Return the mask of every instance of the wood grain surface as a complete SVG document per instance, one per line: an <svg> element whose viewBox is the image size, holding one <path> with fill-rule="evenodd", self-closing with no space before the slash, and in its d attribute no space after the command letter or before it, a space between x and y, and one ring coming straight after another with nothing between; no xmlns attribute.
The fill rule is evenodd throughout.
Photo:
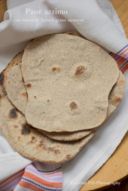
<svg viewBox="0 0 128 191"><path fill-rule="evenodd" d="M117 11L118 14L121 20L124 27L125 31L128 37L128 0L112 0L113 5Z"/></svg>
<svg viewBox="0 0 128 191"><path fill-rule="evenodd" d="M90 191L99 189L103 188L107 186L107 187L111 185L116 185L116 190L117 191L118 191L117 188L121 187L120 186L120 180L124 178L128 175L128 135L126 135L124 139L115 152L112 156L107 162L105 165L103 165L101 169L89 180L81 190L82 191ZM110 191L110 188L107 190ZM124 191L128 191L128 190L124 190Z"/></svg>
<svg viewBox="0 0 128 191"><path fill-rule="evenodd" d="M4 20L3 19L3 16L6 9L6 0L0 0L0 21Z"/></svg>
<svg viewBox="0 0 128 191"><path fill-rule="evenodd" d="M87 182L81 190L82 191L102 190L107 191L128 191L128 179L124 180L128 174L128 135L126 135L124 139L118 148L112 156L102 168ZM122 22L124 27L127 34L128 36L128 0L112 0L112 2ZM4 12L6 9L6 0L0 0L0 21L2 21ZM109 185L113 185L111 184L115 184L115 186L109 187ZM103 189L103 188L107 186L109 188Z"/></svg>

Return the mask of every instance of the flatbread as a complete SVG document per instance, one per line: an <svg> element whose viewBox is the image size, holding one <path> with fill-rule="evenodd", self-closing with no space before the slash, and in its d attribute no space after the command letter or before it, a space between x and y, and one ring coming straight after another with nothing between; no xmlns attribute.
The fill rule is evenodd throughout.
<svg viewBox="0 0 128 191"><path fill-rule="evenodd" d="M48 138L44 135L26 124L26 121L23 115L19 112L16 109L9 101L6 95L2 95L5 93L2 90L0 93L0 128L2 128L2 132L5 137L14 149L22 155L27 158L33 161L37 161L52 164L61 164L70 160L74 158L87 143L91 140L94 135L95 134L92 134L85 138L80 141L72 143L62 143L54 141Z"/></svg>
<svg viewBox="0 0 128 191"><path fill-rule="evenodd" d="M64 133L66 132L60 133L53 133L43 132L45 135L51 139L58 141L67 142L77 141L85 137L91 135L89 134L95 133L95 130L91 131L93 130L88 131L90 130L86 131L84 131L72 132L74 133L70 132Z"/></svg>
<svg viewBox="0 0 128 191"><path fill-rule="evenodd" d="M5 69L4 74L4 85L9 99L13 104L16 108L24 114L25 112L27 101L27 93L25 87L23 83L23 80L21 72L19 65L20 64L22 60L23 52L15 56L9 64L7 68Z"/></svg>
<svg viewBox="0 0 128 191"><path fill-rule="evenodd" d="M121 102L122 98L123 99L125 87L125 78L121 71L120 72L119 78L117 82L111 91L109 98L109 103L108 112L108 116L109 116L114 112Z"/></svg>
<svg viewBox="0 0 128 191"><path fill-rule="evenodd" d="M50 132L74 132L76 131L93 129L101 125L105 120L107 116L108 102L108 97L111 90L115 83L116 83L119 76L119 70L114 59L100 47L80 37L66 34L57 34L55 35L47 36L31 41L25 49L24 52L21 65L22 72L28 95L28 100L25 115L28 123L38 129Z"/></svg>

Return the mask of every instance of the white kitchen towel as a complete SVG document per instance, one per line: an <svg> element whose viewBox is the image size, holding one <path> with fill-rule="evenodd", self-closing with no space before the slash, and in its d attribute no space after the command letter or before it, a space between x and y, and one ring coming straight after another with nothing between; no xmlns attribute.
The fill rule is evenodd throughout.
<svg viewBox="0 0 128 191"><path fill-rule="evenodd" d="M55 0L42 0L26 1L29 3L25 4L24 0L22 5L18 6L18 2L23 2L18 0L14 3L15 7L8 10L5 15L5 20L0 26L0 46L5 46L10 45L21 42L39 36L53 33L64 32L75 29L81 33L85 37L99 44L110 51L115 52L115 53L128 43L126 38L118 29L116 25L106 14L103 10L105 10L102 2L98 0ZM105 4L107 0L105 0L104 3ZM11 7L12 7L12 3L11 3Z"/></svg>
<svg viewBox="0 0 128 191"><path fill-rule="evenodd" d="M125 36L117 16L110 3L106 0L85 0L87 1L79 0L69 0L49 1L51 0L44 1L38 0L29 2L29 4L27 0L22 1L27 4L22 5L21 1L13 0L8 0L8 4L12 9L7 12L5 16L6 20L0 24L0 65L2 70L14 55L25 46L17 43L22 42L28 40L32 38L46 34L70 31L76 29L84 36L103 46L106 49L110 51L116 52L123 48L128 42ZM115 150L123 138L126 133L128 129L128 122L127 118L128 106L128 99L126 99L128 95L128 84L127 84L125 93L125 97L120 107L106 124L105 123L103 128L99 129L94 138L76 158L68 164L63 166L62 170L64 173L64 191L78 191L83 184L102 166ZM12 150L9 149L6 154L3 148L3 143L0 143L0 147L2 144L0 156L6 157L5 160L9 160L9 155L12 156ZM13 173L24 168L27 164L29 160L25 159L25 163L20 169L14 166ZM13 155L19 155L17 161L21 160L21 164L23 158L17 153L13 152ZM4 180L6 176L6 164L3 172L5 171ZM58 10L63 14L58 15ZM67 22L62 18L66 18L68 22ZM126 75L127 83L128 81L128 76ZM7 169L7 178L9 175ZM1 161L0 165L4 165ZM100 31L101 28L102 34Z"/></svg>
<svg viewBox="0 0 128 191"><path fill-rule="evenodd" d="M1 136L0 137L0 173L1 171L0 176L0 182L6 179L19 171L29 164L31 163L31 161L26 159L21 156L16 152L14 152L6 140Z"/></svg>

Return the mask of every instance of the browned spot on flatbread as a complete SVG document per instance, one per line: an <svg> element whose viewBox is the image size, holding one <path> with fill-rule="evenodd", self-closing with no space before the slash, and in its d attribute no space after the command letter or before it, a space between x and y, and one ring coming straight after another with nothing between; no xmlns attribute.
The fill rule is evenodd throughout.
<svg viewBox="0 0 128 191"><path fill-rule="evenodd" d="M2 73L0 73L0 85L2 86L4 83L4 74Z"/></svg>
<svg viewBox="0 0 128 191"><path fill-rule="evenodd" d="M61 70L62 69L58 66L53 66L52 69L53 72L60 72Z"/></svg>
<svg viewBox="0 0 128 191"><path fill-rule="evenodd" d="M25 92L24 91L21 95L25 97L27 97L27 93Z"/></svg>
<svg viewBox="0 0 128 191"><path fill-rule="evenodd" d="M53 148L48 147L47 149L46 147L47 150L56 154L60 154L60 150Z"/></svg>
<svg viewBox="0 0 128 191"><path fill-rule="evenodd" d="M55 151L54 149L55 154L60 154L60 151L56 149Z"/></svg>
<svg viewBox="0 0 128 191"><path fill-rule="evenodd" d="M43 141L40 141L39 145L37 146L42 147L43 147Z"/></svg>
<svg viewBox="0 0 128 191"><path fill-rule="evenodd" d="M70 109L73 110L77 109L78 107L76 103L77 102L72 101L70 104Z"/></svg>
<svg viewBox="0 0 128 191"><path fill-rule="evenodd" d="M84 74L85 70L86 70L85 66L81 66L83 65L79 66L76 68L75 74L76 76L80 76L80 75Z"/></svg>
<svg viewBox="0 0 128 191"><path fill-rule="evenodd" d="M115 105L116 105L121 102L121 97L116 97L112 100L112 104Z"/></svg>
<svg viewBox="0 0 128 191"><path fill-rule="evenodd" d="M35 140L36 139L33 135L32 138L32 140Z"/></svg>
<svg viewBox="0 0 128 191"><path fill-rule="evenodd" d="M14 119L17 118L18 114L17 116L17 112L16 108L12 108L9 113L9 117Z"/></svg>
<svg viewBox="0 0 128 191"><path fill-rule="evenodd" d="M124 80L120 80L119 82L118 80L118 85L124 85Z"/></svg>
<svg viewBox="0 0 128 191"><path fill-rule="evenodd" d="M27 89L28 88L31 88L32 87L31 83L30 83L26 84Z"/></svg>
<svg viewBox="0 0 128 191"><path fill-rule="evenodd" d="M27 124L23 124L22 127L21 133L22 135L26 135L30 134L31 130L29 125Z"/></svg>
<svg viewBox="0 0 128 191"><path fill-rule="evenodd" d="M35 143L36 141L36 139L33 135L30 142L31 143Z"/></svg>
<svg viewBox="0 0 128 191"><path fill-rule="evenodd" d="M45 150L49 152L52 152L56 154L60 154L60 150L59 150L55 148L47 147L47 145L45 145L44 146L43 141L40 141L39 145L38 146L43 148Z"/></svg>
<svg viewBox="0 0 128 191"><path fill-rule="evenodd" d="M72 158L70 154L66 155L66 158L69 160Z"/></svg>

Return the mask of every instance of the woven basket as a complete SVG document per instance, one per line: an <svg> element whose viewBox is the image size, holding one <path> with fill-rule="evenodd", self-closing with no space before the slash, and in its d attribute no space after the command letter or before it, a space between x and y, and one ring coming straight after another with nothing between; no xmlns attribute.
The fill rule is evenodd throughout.
<svg viewBox="0 0 128 191"><path fill-rule="evenodd" d="M5 12L7 8L6 4L6 0L0 0L0 21L4 20L3 19L4 13Z"/></svg>

